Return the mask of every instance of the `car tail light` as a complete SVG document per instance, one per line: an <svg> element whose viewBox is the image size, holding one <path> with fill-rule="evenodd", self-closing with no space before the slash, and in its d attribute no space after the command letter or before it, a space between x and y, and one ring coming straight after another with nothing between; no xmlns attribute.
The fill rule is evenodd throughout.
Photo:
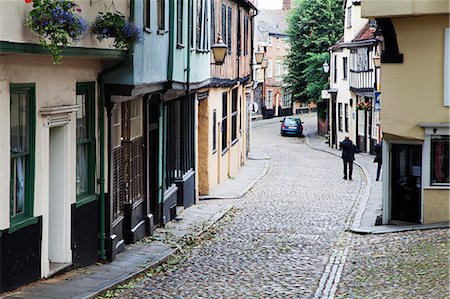
<svg viewBox="0 0 450 299"><path fill-rule="evenodd" d="M285 129L285 125L283 123L281 128L284 129Z"/></svg>

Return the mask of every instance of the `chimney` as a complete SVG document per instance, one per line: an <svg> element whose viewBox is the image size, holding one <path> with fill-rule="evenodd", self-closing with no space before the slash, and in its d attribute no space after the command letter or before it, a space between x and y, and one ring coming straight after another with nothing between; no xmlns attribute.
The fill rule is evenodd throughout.
<svg viewBox="0 0 450 299"><path fill-rule="evenodd" d="M283 8L281 9L286 10L292 9L291 8L291 0L283 0Z"/></svg>

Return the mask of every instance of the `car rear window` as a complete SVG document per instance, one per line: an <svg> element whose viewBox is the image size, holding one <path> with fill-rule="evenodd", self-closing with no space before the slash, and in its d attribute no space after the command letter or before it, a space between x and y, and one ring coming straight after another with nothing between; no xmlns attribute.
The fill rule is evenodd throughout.
<svg viewBox="0 0 450 299"><path fill-rule="evenodd" d="M298 119L286 118L285 120L285 124L288 126L296 126L300 124L300 119Z"/></svg>

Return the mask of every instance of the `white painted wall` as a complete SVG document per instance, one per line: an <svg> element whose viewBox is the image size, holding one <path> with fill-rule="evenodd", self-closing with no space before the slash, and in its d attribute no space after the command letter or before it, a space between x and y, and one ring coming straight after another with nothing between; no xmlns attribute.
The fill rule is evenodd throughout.
<svg viewBox="0 0 450 299"><path fill-rule="evenodd" d="M64 184L64 210L60 212L65 224L60 228L65 235L63 255L66 260L71 256L70 247L70 205L76 202L76 125L74 121L64 126L64 166L56 173L49 173L50 158L49 154L50 138L49 129L46 125L42 116L39 112L40 108L76 104L76 82L95 82L101 67L101 62L94 60L87 60L66 58L62 65L54 65L46 57L11 55L0 59L0 110L2 114L0 121L0 178L0 229L5 229L9 227L9 190L10 168L10 106L9 83L36 83L36 119L35 166L34 217L42 216L43 230L41 252L41 274L44 278L48 275L49 237L49 196L50 192L49 181L61 179L61 184ZM73 111L71 119L76 119Z"/></svg>

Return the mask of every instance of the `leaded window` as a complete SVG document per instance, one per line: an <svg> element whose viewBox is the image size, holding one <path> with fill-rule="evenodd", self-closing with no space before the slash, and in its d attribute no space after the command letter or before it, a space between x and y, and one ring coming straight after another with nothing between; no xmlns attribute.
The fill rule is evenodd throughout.
<svg viewBox="0 0 450 299"><path fill-rule="evenodd" d="M238 92L237 88L232 91L232 98L231 109L232 107L231 114L232 119L231 134L231 141L233 142L238 139L237 138L238 135L237 134L238 126L237 128L238 112Z"/></svg>

